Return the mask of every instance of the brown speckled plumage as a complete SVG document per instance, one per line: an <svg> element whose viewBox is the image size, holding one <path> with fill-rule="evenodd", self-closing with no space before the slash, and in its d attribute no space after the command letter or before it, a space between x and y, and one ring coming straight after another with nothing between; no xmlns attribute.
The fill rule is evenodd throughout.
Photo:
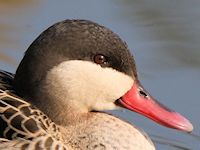
<svg viewBox="0 0 200 150"><path fill-rule="evenodd" d="M151 141L147 139L146 138L139 130L130 124L121 120L118 118L114 117L114 116L103 113L94 113L90 119L84 122L75 125L68 128L67 132L65 137L67 137L68 141L73 148L76 149L90 150L97 149L116 150L149 150L153 149L153 145ZM133 144L134 145L134 149L132 148ZM70 137L66 136L70 134Z"/></svg>
<svg viewBox="0 0 200 150"><path fill-rule="evenodd" d="M12 83L14 75L7 72L1 71L0 74L0 87L1 85L0 94L0 142L1 140L0 149L1 149L11 146L16 146L14 149L18 149L16 147L20 149L25 149L31 147L28 149L39 149L40 146L46 148L53 146L56 147L56 146L65 148L61 143L63 139L58 127L43 113L39 110L32 106L28 103L17 96L16 96L12 86ZM38 145L39 142L43 142L46 143L42 145Z"/></svg>

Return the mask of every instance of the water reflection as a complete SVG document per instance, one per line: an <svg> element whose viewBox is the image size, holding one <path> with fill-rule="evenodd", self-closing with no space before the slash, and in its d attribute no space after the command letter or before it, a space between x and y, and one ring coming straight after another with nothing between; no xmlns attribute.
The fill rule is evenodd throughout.
<svg viewBox="0 0 200 150"><path fill-rule="evenodd" d="M152 135L150 135L155 144L157 144L164 145L169 147L173 147L177 149L184 150L192 150L195 148L189 147L188 147L186 142L177 140L172 138L168 138L156 135L150 134ZM196 135L193 133L189 133L188 137L189 136L193 137L196 140L200 142L200 135Z"/></svg>
<svg viewBox="0 0 200 150"><path fill-rule="evenodd" d="M9 71L10 69L9 68L16 68L18 64L19 61L17 57L19 54L19 50L25 50L22 48L22 40L26 39L28 36L21 38L22 34L25 32L27 33L28 29L27 24L22 24L22 20L26 21L29 16L30 18L30 15L33 9L36 9L37 3L38 5L37 0L28 0L30 1L22 0L1 0L0 3L0 54L0 59L1 69L4 68L8 68Z"/></svg>
<svg viewBox="0 0 200 150"><path fill-rule="evenodd" d="M13 72L22 57L24 52L30 44L43 30L57 21L69 18L82 18L92 20L98 22L107 26L118 33L126 40L130 48L134 50L142 81L154 95L163 100L162 102L183 113L190 118L195 125L195 134L189 135L160 127L142 117L126 111L120 115L121 117L129 120L149 133L157 146L158 150L180 149L185 150L199 150L200 144L200 136L196 133L200 133L199 121L199 117L194 115L200 113L199 108L200 104L198 100L199 96L200 56L200 19L200 1L194 0L187 1L187 0L166 1L154 0L104 0L100 1L96 0L75 1L63 0L58 2L53 0L46 0L42 1L34 0L0 0L0 67Z"/></svg>
<svg viewBox="0 0 200 150"><path fill-rule="evenodd" d="M192 148L188 148L188 147L183 141L179 141L175 139L169 138L171 139L160 136L156 135L151 135L151 137L154 143L157 144L164 145L168 147L172 147L180 150L192 150Z"/></svg>
<svg viewBox="0 0 200 150"><path fill-rule="evenodd" d="M12 57L2 52L0 52L0 60L7 63L12 65L16 65L16 63L17 61Z"/></svg>
<svg viewBox="0 0 200 150"><path fill-rule="evenodd" d="M0 3L1 7L3 7L3 6L8 8L15 7L15 8L18 7L23 7L28 6L36 2L38 0L28 0L30 1L24 0L1 0Z"/></svg>
<svg viewBox="0 0 200 150"><path fill-rule="evenodd" d="M123 6L130 9L123 9L124 18L123 19L128 21L133 24L136 22L140 22L140 28L144 28L145 32L142 32L144 40L149 42L143 44L150 44L151 51L154 51L155 57L160 57L168 59L168 65L163 69L171 69L175 63L175 67L190 67L198 69L200 68L200 58L199 60L200 52L199 48L200 46L199 40L200 32L200 22L198 18L200 17L200 10L198 9L200 5L200 1L193 0L189 2L187 0L179 1L169 1L162 2L158 0L149 1L145 0L137 1L123 0L125 1L118 1L119 3L125 5Z"/></svg>

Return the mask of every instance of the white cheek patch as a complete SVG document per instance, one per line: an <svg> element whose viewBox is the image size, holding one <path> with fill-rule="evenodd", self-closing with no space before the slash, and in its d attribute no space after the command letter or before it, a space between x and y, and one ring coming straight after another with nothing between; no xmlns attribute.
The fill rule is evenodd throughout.
<svg viewBox="0 0 200 150"><path fill-rule="evenodd" d="M133 84L134 80L129 76L122 73L111 68L102 68L101 66L91 62L78 60L71 61L67 61L63 62L48 72L46 80L46 87L49 91L49 94L57 99L64 104L79 109L92 110L90 109L97 110L105 110L115 109L114 101L122 96L130 89Z"/></svg>

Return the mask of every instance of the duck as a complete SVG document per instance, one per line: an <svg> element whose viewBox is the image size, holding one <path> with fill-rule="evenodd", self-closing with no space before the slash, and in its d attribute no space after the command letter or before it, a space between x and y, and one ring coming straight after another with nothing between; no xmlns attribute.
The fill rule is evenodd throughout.
<svg viewBox="0 0 200 150"><path fill-rule="evenodd" d="M190 121L177 112L171 110L160 103L147 92L140 83L134 58L127 45L116 33L105 27L89 20L73 19L68 19L54 24L39 35L26 51L22 60L14 74L1 70L0 73L0 149L3 150L105 150L155 150L155 147L149 136L136 126L115 116L108 113L107 110L126 109L140 114L164 126L186 132L190 132L194 129Z"/></svg>

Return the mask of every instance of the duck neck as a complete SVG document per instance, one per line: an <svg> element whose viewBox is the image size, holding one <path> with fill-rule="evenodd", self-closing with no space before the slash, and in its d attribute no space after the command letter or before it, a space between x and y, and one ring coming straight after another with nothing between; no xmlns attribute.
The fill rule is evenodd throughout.
<svg viewBox="0 0 200 150"><path fill-rule="evenodd" d="M65 103L63 102L64 96L63 98L59 97L60 98L47 94L49 93L42 93L40 94L39 94L35 97L30 99L32 104L33 104L39 109L43 112L54 122L59 125L66 126L76 124L83 121L88 119L91 116L89 111L84 109L81 109L81 107L77 108L75 107L79 105L70 105L70 103ZM38 101L38 102L36 101L37 99Z"/></svg>

